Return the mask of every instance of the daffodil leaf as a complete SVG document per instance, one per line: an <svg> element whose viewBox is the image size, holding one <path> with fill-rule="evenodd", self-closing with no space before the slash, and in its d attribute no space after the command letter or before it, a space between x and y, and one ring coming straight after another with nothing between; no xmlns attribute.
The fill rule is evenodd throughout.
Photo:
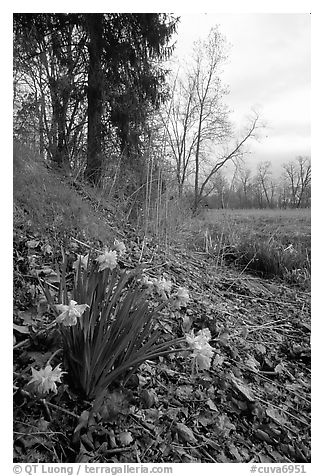
<svg viewBox="0 0 324 476"><path fill-rule="evenodd" d="M22 326L14 324L13 325L13 329L18 332L24 334L29 334L30 332L28 326Z"/></svg>

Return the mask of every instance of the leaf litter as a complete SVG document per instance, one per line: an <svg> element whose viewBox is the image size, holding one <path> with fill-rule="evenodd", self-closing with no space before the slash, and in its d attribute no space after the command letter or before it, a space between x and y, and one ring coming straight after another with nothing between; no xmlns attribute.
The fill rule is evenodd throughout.
<svg viewBox="0 0 324 476"><path fill-rule="evenodd" d="M16 343L14 354L14 460L18 462L136 462L196 462L200 463L223 462L310 462L310 295L280 282L271 281L271 289L263 279L240 273L235 269L218 267L211 256L175 248L157 253L153 243L148 242L143 252L131 229L122 236L131 251L121 259L121 266L130 270L140 259L154 276L157 270L174 283L189 290L190 301L187 305L164 313L161 318L165 331L178 337L182 336L184 325L197 331L208 327L212 335L211 344L216 350L210 369L193 375L189 357L183 354L171 355L143 363L129 382L108 390L104 403L95 415L91 415L90 402L84 401L65 384L59 385L57 394L42 400L29 393L27 386L27 375L32 366L44 364L50 355L62 345L52 326L53 318L46 304L37 277L53 276L52 291L56 293L55 276L59 251L52 244L34 236L15 236L14 277L16 288L14 296L14 332ZM76 254L85 255L87 250L79 243L68 251L72 267ZM59 356L52 365L59 363Z"/></svg>

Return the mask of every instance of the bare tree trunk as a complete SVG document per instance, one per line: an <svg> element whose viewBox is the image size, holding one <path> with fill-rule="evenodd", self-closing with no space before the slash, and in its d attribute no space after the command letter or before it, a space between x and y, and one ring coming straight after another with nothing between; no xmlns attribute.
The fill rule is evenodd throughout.
<svg viewBox="0 0 324 476"><path fill-rule="evenodd" d="M90 41L89 48L88 94L88 137L87 164L85 172L86 177L91 183L96 184L100 182L102 170L102 136L101 127L103 76L101 66L103 26L103 14L85 14L88 27Z"/></svg>
<svg viewBox="0 0 324 476"><path fill-rule="evenodd" d="M200 112L198 128L197 141L196 151L195 158L195 189L194 206L194 210L192 211L196 212L197 211L200 199L199 192L199 164L200 166L199 157L200 149L201 137L202 115L203 104L200 111Z"/></svg>

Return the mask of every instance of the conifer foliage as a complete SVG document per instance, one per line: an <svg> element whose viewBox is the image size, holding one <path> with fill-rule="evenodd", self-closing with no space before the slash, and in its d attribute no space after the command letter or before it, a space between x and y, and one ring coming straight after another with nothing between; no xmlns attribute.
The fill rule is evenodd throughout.
<svg viewBox="0 0 324 476"><path fill-rule="evenodd" d="M68 169L81 161L86 177L93 183L99 183L107 155L107 144L114 142L125 161L132 161L140 153L143 130L150 109L159 107L166 97L166 70L160 62L169 58L173 49L169 44L172 36L176 29L177 19L170 14L123 14L119 13L73 14L14 14L14 91L15 135L21 142L33 142L39 149L41 155Z"/></svg>

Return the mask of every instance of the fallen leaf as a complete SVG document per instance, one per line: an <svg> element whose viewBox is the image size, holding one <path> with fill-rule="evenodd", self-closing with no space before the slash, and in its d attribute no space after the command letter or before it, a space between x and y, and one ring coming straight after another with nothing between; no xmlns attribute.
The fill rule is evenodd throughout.
<svg viewBox="0 0 324 476"><path fill-rule="evenodd" d="M50 423L51 422L47 421L42 417L38 422L37 424L38 430L42 432L46 432Z"/></svg>
<svg viewBox="0 0 324 476"><path fill-rule="evenodd" d="M32 248L32 249L37 247L38 246L40 242L36 240L30 240L26 242L26 244L28 248Z"/></svg>
<svg viewBox="0 0 324 476"><path fill-rule="evenodd" d="M206 404L210 409L214 411L218 411L217 407L216 406L212 400L210 399L209 398L206 402Z"/></svg>
<svg viewBox="0 0 324 476"><path fill-rule="evenodd" d="M284 426L288 424L288 422L279 412L279 411L272 407L268 407L266 410L266 414L279 425L284 425Z"/></svg>
<svg viewBox="0 0 324 476"><path fill-rule="evenodd" d="M86 463L91 461L94 455L91 453L87 452L86 448L85 447L81 442L80 446L80 450L78 456L77 454L76 461L78 463Z"/></svg>
<svg viewBox="0 0 324 476"><path fill-rule="evenodd" d="M175 393L176 397L180 398L185 400L193 396L193 387L190 385L181 385L176 388Z"/></svg>
<svg viewBox="0 0 324 476"><path fill-rule="evenodd" d="M144 389L141 393L141 398L143 402L145 408L149 409L150 408L156 403L157 403L158 399L156 394L154 390L152 389Z"/></svg>
<svg viewBox="0 0 324 476"><path fill-rule="evenodd" d="M186 426L185 424L181 423L177 423L176 427L179 438L183 441L187 443L195 444L198 442L197 441L191 429Z"/></svg>
<svg viewBox="0 0 324 476"><path fill-rule="evenodd" d="M242 462L242 457L239 452L237 448L232 443L228 445L228 449L231 454L235 459L236 461L241 462Z"/></svg>
<svg viewBox="0 0 324 476"><path fill-rule="evenodd" d="M256 429L254 433L256 437L257 438L261 441L262 441L266 442L270 444L274 442L273 441L267 433L260 429Z"/></svg>
<svg viewBox="0 0 324 476"><path fill-rule="evenodd" d="M82 429L86 427L88 423L89 417L89 411L85 411L87 410L83 411L79 418L78 424L75 429L74 432L74 434L78 433Z"/></svg>
<svg viewBox="0 0 324 476"><path fill-rule="evenodd" d="M253 357L254 356L248 355L248 357L245 361L245 365L252 370L256 372L258 372L260 367L260 363Z"/></svg>
<svg viewBox="0 0 324 476"><path fill-rule="evenodd" d="M244 384L243 381L242 381L238 379L233 375L231 375L231 379L233 384L234 384L235 389L249 401L254 403L255 399L252 392L247 385Z"/></svg>

